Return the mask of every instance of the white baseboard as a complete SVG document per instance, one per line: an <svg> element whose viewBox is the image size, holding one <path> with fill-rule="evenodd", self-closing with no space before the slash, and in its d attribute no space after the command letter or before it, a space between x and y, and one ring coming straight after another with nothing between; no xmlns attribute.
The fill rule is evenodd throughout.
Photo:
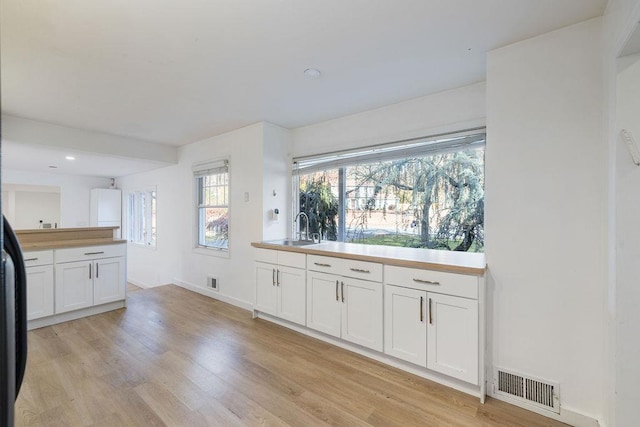
<svg viewBox="0 0 640 427"><path fill-rule="evenodd" d="M114 310L126 307L126 300L122 300L109 303L68 312L54 315L38 319L31 320L27 322L27 329L30 330L65 322Z"/></svg>
<svg viewBox="0 0 640 427"><path fill-rule="evenodd" d="M144 289L152 288L153 287L160 286L158 285L152 285L133 279L128 278L127 281L127 282Z"/></svg>
<svg viewBox="0 0 640 427"><path fill-rule="evenodd" d="M247 301L242 300L223 294L218 291L214 291L207 288L202 287L174 278L173 283L179 286L194 292L210 297L235 306L249 311L253 311L253 304Z"/></svg>
<svg viewBox="0 0 640 427"><path fill-rule="evenodd" d="M303 334L320 340L391 366L449 387L476 397L481 398L479 387L440 374L403 361L373 350L368 349L322 333L272 316L258 311L254 311L254 316L293 330Z"/></svg>
<svg viewBox="0 0 640 427"><path fill-rule="evenodd" d="M489 384L487 388L487 394L491 397L539 414L559 421L575 427L600 427L600 424L598 420L589 416L564 408L560 405L560 415L532 405L528 405L518 400L509 398L508 396L500 395L495 395L493 392L493 384Z"/></svg>

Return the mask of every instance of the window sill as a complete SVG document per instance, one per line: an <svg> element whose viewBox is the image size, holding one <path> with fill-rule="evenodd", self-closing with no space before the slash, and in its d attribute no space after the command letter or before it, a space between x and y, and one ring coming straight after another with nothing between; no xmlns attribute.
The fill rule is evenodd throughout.
<svg viewBox="0 0 640 427"><path fill-rule="evenodd" d="M222 258L229 258L229 250L218 249L214 248L209 248L201 246L197 246L193 248L193 253L202 255L215 257Z"/></svg>

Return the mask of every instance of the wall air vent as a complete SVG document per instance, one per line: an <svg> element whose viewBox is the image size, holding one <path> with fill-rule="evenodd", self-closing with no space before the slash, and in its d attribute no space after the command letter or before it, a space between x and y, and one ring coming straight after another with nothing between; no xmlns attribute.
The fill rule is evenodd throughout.
<svg viewBox="0 0 640 427"><path fill-rule="evenodd" d="M207 277L207 287L212 290L217 291L219 290L219 279L216 277L210 275L208 276Z"/></svg>
<svg viewBox="0 0 640 427"><path fill-rule="evenodd" d="M494 374L494 394L500 396L504 396L522 403L551 411L560 414L559 384L535 378L499 368L496 368Z"/></svg>

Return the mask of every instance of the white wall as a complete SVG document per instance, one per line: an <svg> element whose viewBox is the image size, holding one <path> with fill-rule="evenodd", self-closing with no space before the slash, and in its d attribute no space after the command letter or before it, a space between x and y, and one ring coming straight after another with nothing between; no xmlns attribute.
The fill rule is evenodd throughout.
<svg viewBox="0 0 640 427"><path fill-rule="evenodd" d="M22 184L56 186L60 186L60 222L59 227L81 227L89 225L90 191L93 188L108 188L109 182L109 178L79 176L49 173L41 173L21 171L14 170L2 167L2 184Z"/></svg>
<svg viewBox="0 0 640 427"><path fill-rule="evenodd" d="M562 408L597 419L603 419L604 314L606 271L606 146L603 142L603 100L601 59L602 21L595 19L493 51L488 54L487 83L486 216L486 253L489 269L488 284L493 306L489 333L492 346L493 365L512 369L545 379L560 382Z"/></svg>
<svg viewBox="0 0 640 427"><path fill-rule="evenodd" d="M612 426L633 426L640 417L640 390L638 383L640 376L640 348L637 344L640 315L636 303L639 299L637 261L640 257L640 249L637 244L637 212L640 207L637 195L640 182L636 167L631 164L628 153L618 137L621 126L637 126L637 113L631 122L623 116L634 112L634 99L616 100L616 92L624 97L627 91L637 91L640 84L633 82L634 78L632 70L620 76L621 87L616 90L618 79L618 68L616 60L628 38L635 29L640 18L640 0L609 0L604 18L604 60L606 101L605 106L607 131L606 136L609 142L609 189L608 206L609 224L608 257L609 272L606 303L607 313L607 363L606 367L607 383L607 410L604 424Z"/></svg>
<svg viewBox="0 0 640 427"><path fill-rule="evenodd" d="M292 152L293 156L307 155L397 141L403 139L459 130L485 125L485 85L484 82L418 98L404 102L292 130L293 143Z"/></svg>
<svg viewBox="0 0 640 427"><path fill-rule="evenodd" d="M219 278L220 293L212 294L219 298L247 308L252 306L254 299L253 254L250 242L263 240L263 224L267 238L285 238L285 223L273 224L264 223L267 209L273 205L263 206L263 199L275 188L277 192L277 205L282 204L281 197L285 197L282 186L283 179L276 176L287 166L288 135L286 131L273 125L261 123L188 145L180 148L178 165L117 179L124 192L157 186L157 245L156 250L129 244L128 260L129 280L144 286L152 286L174 282L206 293L206 277L210 274ZM221 158L230 158L230 185L229 254L194 248L196 215L195 210L195 187L192 169L193 164ZM274 166L268 159L279 158L281 163ZM263 169L267 167L271 168L265 176ZM245 193L249 194L249 200L245 201Z"/></svg>

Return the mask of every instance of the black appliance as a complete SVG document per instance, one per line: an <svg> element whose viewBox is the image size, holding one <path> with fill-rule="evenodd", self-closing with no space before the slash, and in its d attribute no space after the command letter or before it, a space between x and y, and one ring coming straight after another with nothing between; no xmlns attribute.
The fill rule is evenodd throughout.
<svg viewBox="0 0 640 427"><path fill-rule="evenodd" d="M0 426L14 426L14 402L18 395L25 371L27 356L26 286L26 272L22 252L16 236L5 217L0 225L3 247L0 271Z"/></svg>

